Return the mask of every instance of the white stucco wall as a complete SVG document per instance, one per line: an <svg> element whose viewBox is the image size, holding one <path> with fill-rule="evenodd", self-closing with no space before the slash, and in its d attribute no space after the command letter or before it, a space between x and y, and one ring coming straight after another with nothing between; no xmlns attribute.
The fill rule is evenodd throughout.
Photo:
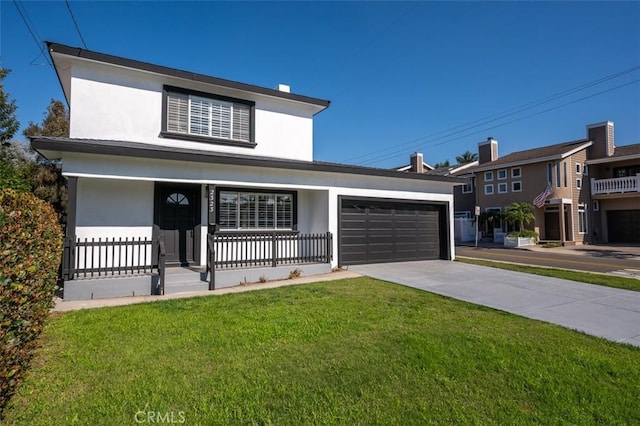
<svg viewBox="0 0 640 426"><path fill-rule="evenodd" d="M154 182L142 181L128 181L109 179L78 179L76 226L76 236L81 239L88 238L132 238L152 238L154 198Z"/></svg>
<svg viewBox="0 0 640 426"><path fill-rule="evenodd" d="M324 233L328 231L329 227L329 213L328 206L329 190L323 190L312 191L308 190L300 190L298 193L298 230L302 233L309 234Z"/></svg>
<svg viewBox="0 0 640 426"><path fill-rule="evenodd" d="M148 143L158 145L239 154L305 160L311 160L313 152L313 108L303 103L278 99L262 95L230 90L209 85L103 64L79 61L71 67L71 91L70 138L108 139ZM255 101L255 148L235 147L160 137L162 118L162 89L164 84L196 90L208 93Z"/></svg>

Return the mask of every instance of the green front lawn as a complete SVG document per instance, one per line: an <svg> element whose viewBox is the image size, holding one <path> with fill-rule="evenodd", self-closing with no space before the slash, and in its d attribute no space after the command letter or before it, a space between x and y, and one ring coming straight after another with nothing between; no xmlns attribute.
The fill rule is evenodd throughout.
<svg viewBox="0 0 640 426"><path fill-rule="evenodd" d="M6 424L132 424L152 417L187 424L325 424L530 423L637 423L640 419L640 348L612 343L555 326L364 277L354 279L233 294L73 312L55 316L44 334L42 348L29 375L6 414Z"/></svg>

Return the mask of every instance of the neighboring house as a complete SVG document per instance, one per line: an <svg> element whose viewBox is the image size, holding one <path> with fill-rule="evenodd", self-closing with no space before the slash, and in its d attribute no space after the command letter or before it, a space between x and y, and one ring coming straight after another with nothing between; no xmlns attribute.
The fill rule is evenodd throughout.
<svg viewBox="0 0 640 426"><path fill-rule="evenodd" d="M614 147L614 126L611 121L587 126L587 138L512 153L502 157L498 157L498 142L492 137L478 144L479 160L478 165L453 175L471 175L475 185L475 201L482 211L502 211L513 202L538 202L535 211L535 221L532 225L542 241L551 241L566 244L582 244L596 242L619 243L640 243L640 144ZM493 236L494 231L507 232L512 230L505 222L485 223L482 229L484 236ZM467 206L468 201L456 194L454 202L456 212L461 209L460 205Z"/></svg>
<svg viewBox="0 0 640 426"><path fill-rule="evenodd" d="M429 171L434 170L434 167L424 161L423 154L417 152L410 155L410 164L395 168L398 171L420 173L425 173Z"/></svg>
<svg viewBox="0 0 640 426"><path fill-rule="evenodd" d="M583 183L589 187L591 196L590 211L592 237L594 242L620 243L640 243L640 144L636 144L616 147L614 143L613 123L609 122L602 125L588 126L589 139L605 141L605 143L595 144L587 151L588 158L584 165L576 164L574 172L578 175L583 174Z"/></svg>
<svg viewBox="0 0 640 426"><path fill-rule="evenodd" d="M475 205L474 177L468 170L478 165L478 161L474 161L469 163L459 164L445 167L435 168L424 162L422 153L413 153L410 157L410 164L396 168L395 170L408 172L421 173L426 173L432 176L455 176L464 179L463 184L454 187L454 218L469 218L473 217Z"/></svg>
<svg viewBox="0 0 640 426"><path fill-rule="evenodd" d="M48 42L48 49L70 109L70 138L34 137L31 146L48 159L61 159L63 175L68 179L69 197L63 269L65 299L172 292L230 286L247 281L282 278L298 267L307 275L354 264L431 259L454 259L452 223L453 189L459 179L313 161L313 116L330 106L326 100L290 93L288 86L269 89Z"/></svg>

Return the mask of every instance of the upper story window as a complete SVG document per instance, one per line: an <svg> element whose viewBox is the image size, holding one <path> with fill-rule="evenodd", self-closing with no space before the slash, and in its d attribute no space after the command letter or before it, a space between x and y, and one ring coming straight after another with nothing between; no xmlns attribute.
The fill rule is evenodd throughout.
<svg viewBox="0 0 640 426"><path fill-rule="evenodd" d="M462 193L465 194L472 193L473 191L473 186L469 183L462 185Z"/></svg>
<svg viewBox="0 0 640 426"><path fill-rule="evenodd" d="M582 165L580 163L576 163L576 173L578 174L582 174Z"/></svg>
<svg viewBox="0 0 640 426"><path fill-rule="evenodd" d="M500 180L506 179L507 177L507 171L506 169L502 169L497 171L497 178Z"/></svg>
<svg viewBox="0 0 640 426"><path fill-rule="evenodd" d="M493 184L487 184L486 186L485 184L484 191L485 195L490 195L494 193L494 188Z"/></svg>
<svg viewBox="0 0 640 426"><path fill-rule="evenodd" d="M212 95L173 87L165 86L163 94L163 123L162 136L212 143L250 147L255 146L254 139L254 103L237 99Z"/></svg>
<svg viewBox="0 0 640 426"><path fill-rule="evenodd" d="M516 178L521 177L521 168L519 167L515 167L511 169L511 173L513 178Z"/></svg>
<svg viewBox="0 0 640 426"><path fill-rule="evenodd" d="M622 177L634 176L639 173L640 173L640 165L631 165L633 166L629 166L613 168L613 174L615 178Z"/></svg>
<svg viewBox="0 0 640 426"><path fill-rule="evenodd" d="M493 179L493 171L487 171L489 172L485 172L484 179L486 181L492 181Z"/></svg>

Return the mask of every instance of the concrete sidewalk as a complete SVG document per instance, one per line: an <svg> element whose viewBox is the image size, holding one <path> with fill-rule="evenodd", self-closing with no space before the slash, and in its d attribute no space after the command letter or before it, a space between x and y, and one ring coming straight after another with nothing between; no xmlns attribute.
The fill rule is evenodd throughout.
<svg viewBox="0 0 640 426"><path fill-rule="evenodd" d="M51 312L62 312L103 307L120 306L141 303L196 297L219 295L280 287L324 281L330 281L357 277L361 275L353 272L343 270L320 275L306 276L293 279L267 282L265 283L254 283L210 291L189 292L169 294L162 296L144 296L124 297L105 299L81 300L65 301L61 299L56 299L56 303Z"/></svg>
<svg viewBox="0 0 640 426"><path fill-rule="evenodd" d="M396 283L457 299L552 323L618 342L640 346L640 292L619 289L480 266L456 262L434 260L430 261L351 266L349 270L378 279Z"/></svg>

